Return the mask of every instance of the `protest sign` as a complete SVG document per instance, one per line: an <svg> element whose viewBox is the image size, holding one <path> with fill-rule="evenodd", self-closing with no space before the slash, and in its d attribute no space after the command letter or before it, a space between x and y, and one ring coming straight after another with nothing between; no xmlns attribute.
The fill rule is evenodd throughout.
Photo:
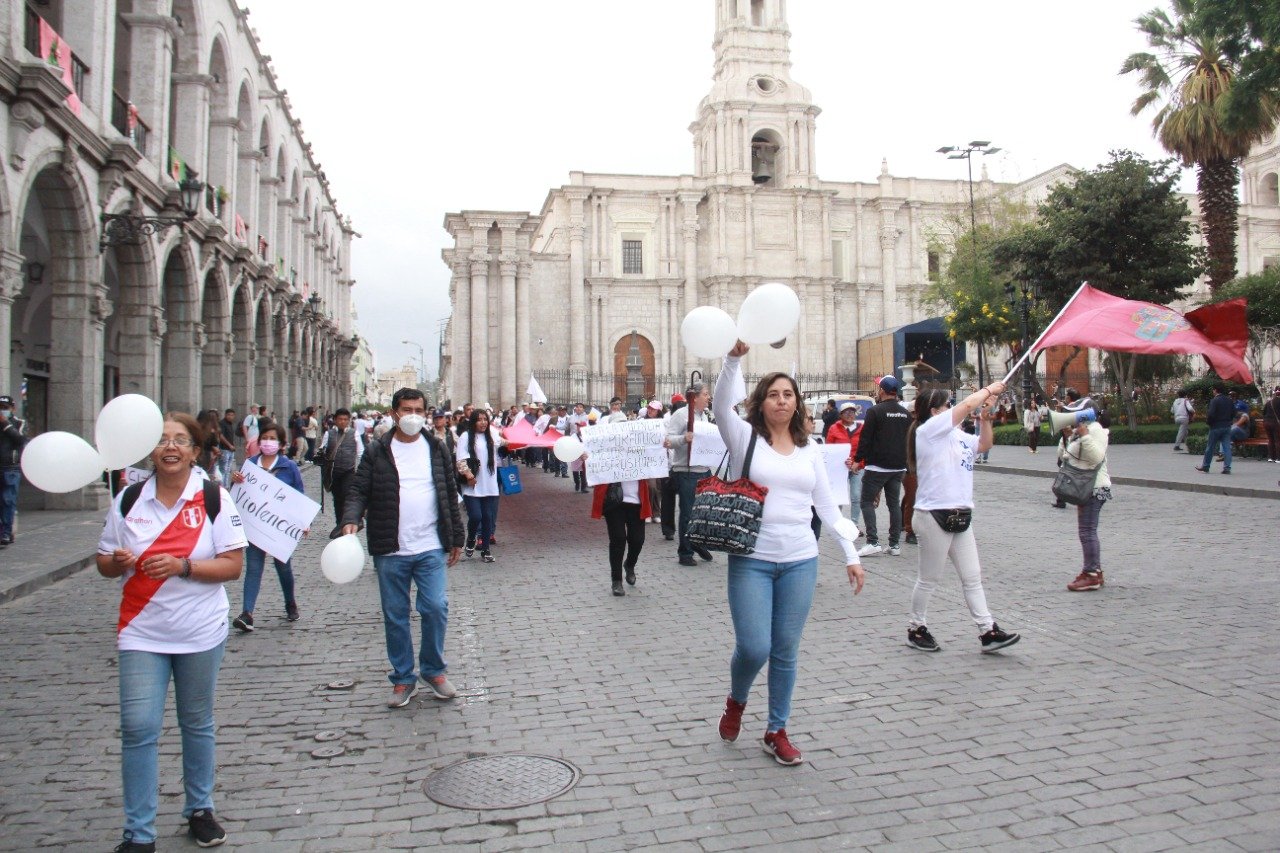
<svg viewBox="0 0 1280 853"><path fill-rule="evenodd" d="M153 472L147 469L130 466L123 469L122 477L123 485L127 486L136 483L144 482L151 477Z"/></svg>
<svg viewBox="0 0 1280 853"><path fill-rule="evenodd" d="M824 461L834 500L837 505L849 505L848 469L846 463L853 445L847 444L823 444L822 448L824 456Z"/></svg>
<svg viewBox="0 0 1280 853"><path fill-rule="evenodd" d="M593 485L631 480L666 477L669 467L667 452L663 445L665 434L663 422L660 418L592 425L582 431L582 440L588 456L586 467L588 485Z"/></svg>
<svg viewBox="0 0 1280 853"><path fill-rule="evenodd" d="M288 561L305 531L320 511L320 505L309 497L282 482L271 473L250 461L246 460L239 471L245 478L244 482L233 485L230 494L243 521L247 538L253 544L278 560Z"/></svg>
<svg viewBox="0 0 1280 853"><path fill-rule="evenodd" d="M694 439L690 456L690 466L705 466L714 472L721 464L726 452L726 446L720 436L718 428L713 424L703 421L694 421Z"/></svg>

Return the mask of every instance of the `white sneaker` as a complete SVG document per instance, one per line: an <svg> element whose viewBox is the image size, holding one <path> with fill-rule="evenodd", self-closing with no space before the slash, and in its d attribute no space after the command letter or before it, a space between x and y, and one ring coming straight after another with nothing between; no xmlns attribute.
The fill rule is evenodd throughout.
<svg viewBox="0 0 1280 853"><path fill-rule="evenodd" d="M864 557L880 555L884 552L884 548L877 544L866 544L858 552L859 557Z"/></svg>
<svg viewBox="0 0 1280 853"><path fill-rule="evenodd" d="M901 556L901 548L895 545L889 547L887 553L891 556Z"/></svg>

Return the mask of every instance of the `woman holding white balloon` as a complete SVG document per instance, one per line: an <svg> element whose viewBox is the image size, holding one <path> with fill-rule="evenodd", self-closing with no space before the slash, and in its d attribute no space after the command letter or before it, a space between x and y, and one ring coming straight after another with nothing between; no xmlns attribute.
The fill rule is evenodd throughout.
<svg viewBox="0 0 1280 853"><path fill-rule="evenodd" d="M731 688L718 729L723 740L734 741L740 733L743 712L757 673L768 663L768 720L762 746L779 763L793 766L804 761L800 750L790 743L786 730L796 676L799 645L816 586L819 548L810 528L814 509L844 551L847 577L856 595L862 588L865 576L852 541L857 529L841 515L833 498L820 447L808 440L797 381L785 373L771 373L762 378L747 400L745 420L736 414L734 388L742 385L740 359L750 348L740 340L726 356L713 396L717 427L737 470L751 450L750 479L768 490L754 553L728 556L728 596L735 634L735 646L730 666Z"/></svg>
<svg viewBox="0 0 1280 853"><path fill-rule="evenodd" d="M259 425L259 455L248 460L262 468L298 492L305 492L300 470L295 462L280 453L288 437L284 428L274 422L266 421ZM250 542L246 550L242 612L232 623L239 631L247 633L255 630L253 616L263 576L266 552ZM294 592L294 578L291 561L282 561L272 557L284 599L287 620L292 623L300 618ZM241 483L246 479L239 470L232 473L233 483Z"/></svg>
<svg viewBox="0 0 1280 853"><path fill-rule="evenodd" d="M500 490L498 483L496 449L506 444L490 426L489 413L482 408L472 411L466 430L458 437L455 453L460 480L460 489L468 517L467 537L464 552L470 558L478 547L485 563L496 562L490 548L497 517Z"/></svg>
<svg viewBox="0 0 1280 853"><path fill-rule="evenodd" d="M138 489L131 487L118 495L107 515L96 558L98 572L105 577L122 579L122 594L117 631L125 836L117 851L141 853L155 849L155 823L159 797L158 742L164 727L165 699L172 679L183 752L184 813L190 835L203 847L221 844L227 836L214 818L215 752L214 693L227 635L228 600L223 584L240 576L245 538L240 518L228 492L206 481L192 469L204 437L199 424L189 414L172 412L162 418L159 443L154 443L150 458L156 473Z"/></svg>

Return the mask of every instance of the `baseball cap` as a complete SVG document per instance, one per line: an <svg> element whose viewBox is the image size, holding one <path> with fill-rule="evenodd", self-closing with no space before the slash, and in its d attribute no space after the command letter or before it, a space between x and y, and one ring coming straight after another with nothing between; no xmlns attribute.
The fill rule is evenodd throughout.
<svg viewBox="0 0 1280 853"><path fill-rule="evenodd" d="M842 413L848 410L852 410L856 411L859 407L854 403L850 401L847 401L839 406L839 412Z"/></svg>
<svg viewBox="0 0 1280 853"><path fill-rule="evenodd" d="M672 395L670 402L673 404L686 402L685 398L681 393L676 393Z"/></svg>
<svg viewBox="0 0 1280 853"><path fill-rule="evenodd" d="M886 392L892 393L896 393L901 389L902 385L900 381L895 377L891 375L887 375L878 380L877 385Z"/></svg>
<svg viewBox="0 0 1280 853"><path fill-rule="evenodd" d="M7 395L0 395L0 405L4 405L6 404L12 406L14 402L12 397Z"/></svg>

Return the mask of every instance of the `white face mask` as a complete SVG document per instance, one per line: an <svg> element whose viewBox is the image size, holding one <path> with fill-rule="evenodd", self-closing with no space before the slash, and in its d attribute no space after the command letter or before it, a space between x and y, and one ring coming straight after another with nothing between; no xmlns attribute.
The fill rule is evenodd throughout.
<svg viewBox="0 0 1280 853"><path fill-rule="evenodd" d="M401 431L408 435L416 435L421 432L425 425L426 421L425 416L420 414L404 414L399 417L398 425Z"/></svg>

